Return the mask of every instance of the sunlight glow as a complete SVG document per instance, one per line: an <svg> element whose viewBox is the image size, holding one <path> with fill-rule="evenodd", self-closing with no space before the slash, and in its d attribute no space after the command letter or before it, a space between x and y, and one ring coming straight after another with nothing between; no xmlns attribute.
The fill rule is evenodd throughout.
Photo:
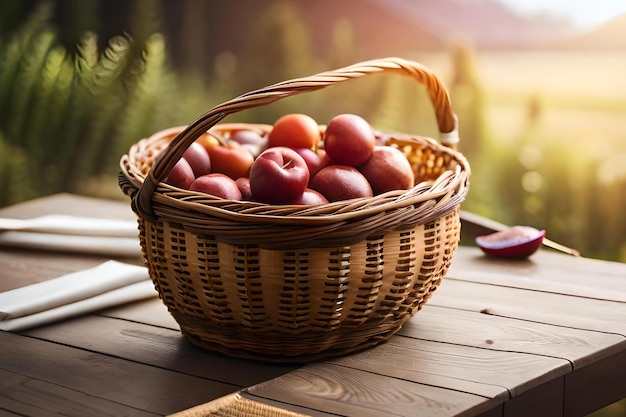
<svg viewBox="0 0 626 417"><path fill-rule="evenodd" d="M606 22L622 14L626 13L626 2L618 0L597 0L590 2L587 0L526 0L522 1L518 0L496 0L504 4L512 10L524 15L550 14L559 17L570 19L572 23L581 28L590 28Z"/></svg>

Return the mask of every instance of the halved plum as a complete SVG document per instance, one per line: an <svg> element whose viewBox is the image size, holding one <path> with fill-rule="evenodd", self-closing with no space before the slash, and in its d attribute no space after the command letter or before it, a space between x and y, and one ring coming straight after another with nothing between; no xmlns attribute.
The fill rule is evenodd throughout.
<svg viewBox="0 0 626 417"><path fill-rule="evenodd" d="M489 255L498 257L524 259L530 256L538 250L541 245L546 233L545 230L539 230L535 228L526 226L514 226L505 230L481 236L476 237L475 241L482 251Z"/></svg>

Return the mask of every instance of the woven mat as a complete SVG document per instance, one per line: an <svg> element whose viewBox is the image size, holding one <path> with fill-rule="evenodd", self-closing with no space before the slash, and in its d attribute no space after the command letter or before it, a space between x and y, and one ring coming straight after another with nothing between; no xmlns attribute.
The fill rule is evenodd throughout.
<svg viewBox="0 0 626 417"><path fill-rule="evenodd" d="M245 398L238 393L234 393L209 402L175 413L168 417L308 417L305 415L285 410Z"/></svg>

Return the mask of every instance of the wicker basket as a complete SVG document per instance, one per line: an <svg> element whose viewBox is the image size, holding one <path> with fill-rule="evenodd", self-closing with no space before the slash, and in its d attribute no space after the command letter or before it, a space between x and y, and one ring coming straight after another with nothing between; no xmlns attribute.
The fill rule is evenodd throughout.
<svg viewBox="0 0 626 417"><path fill-rule="evenodd" d="M151 278L162 300L184 333L194 344L230 355L272 361L308 361L368 348L386 340L422 307L439 285L448 268L460 238L459 206L467 193L470 171L467 161L454 147L458 136L448 94L439 79L428 69L417 63L395 58L360 63L345 68L280 83L247 93L217 106L186 127L168 129L136 143L121 160L120 187L132 200L132 208L138 216L140 241ZM226 200L174 187L162 182L189 145L209 129L226 134L242 124L216 124L227 115L355 78L384 72L406 75L425 85L433 103L443 145L432 139L402 134L380 133L389 145L398 146L411 162L419 183L409 191L394 191L378 196L313 206L276 205ZM247 125L261 130L271 128L264 125Z"/></svg>

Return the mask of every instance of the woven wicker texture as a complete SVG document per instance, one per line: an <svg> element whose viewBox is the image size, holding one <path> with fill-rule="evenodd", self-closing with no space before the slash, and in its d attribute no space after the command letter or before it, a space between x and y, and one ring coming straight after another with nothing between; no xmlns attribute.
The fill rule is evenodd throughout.
<svg viewBox="0 0 626 417"><path fill-rule="evenodd" d="M420 309L439 285L449 266L460 238L459 207L467 192L470 172L466 159L451 146L445 146L432 139L402 134L381 133L386 143L403 151L414 169L417 183L411 190L394 191L373 197L314 206L270 205L252 202L226 200L170 186L162 181L190 144L209 129L227 136L242 124L216 124L228 114L370 74L389 72L410 76L428 88L441 132L446 139L455 142L456 120L446 91L439 79L428 69L414 62L392 58L367 62L305 78L280 83L246 94L215 107L188 126L164 130L136 143L121 160L120 187L131 199L139 220L140 241L152 280L164 303L190 341L207 349L237 356L276 361L307 361L367 348L386 340ZM249 124L249 128L268 130L271 126Z"/></svg>
<svg viewBox="0 0 626 417"><path fill-rule="evenodd" d="M170 415L169 417L306 417L306 415L285 410L266 404L248 399L242 396L238 393L234 393L200 405Z"/></svg>

